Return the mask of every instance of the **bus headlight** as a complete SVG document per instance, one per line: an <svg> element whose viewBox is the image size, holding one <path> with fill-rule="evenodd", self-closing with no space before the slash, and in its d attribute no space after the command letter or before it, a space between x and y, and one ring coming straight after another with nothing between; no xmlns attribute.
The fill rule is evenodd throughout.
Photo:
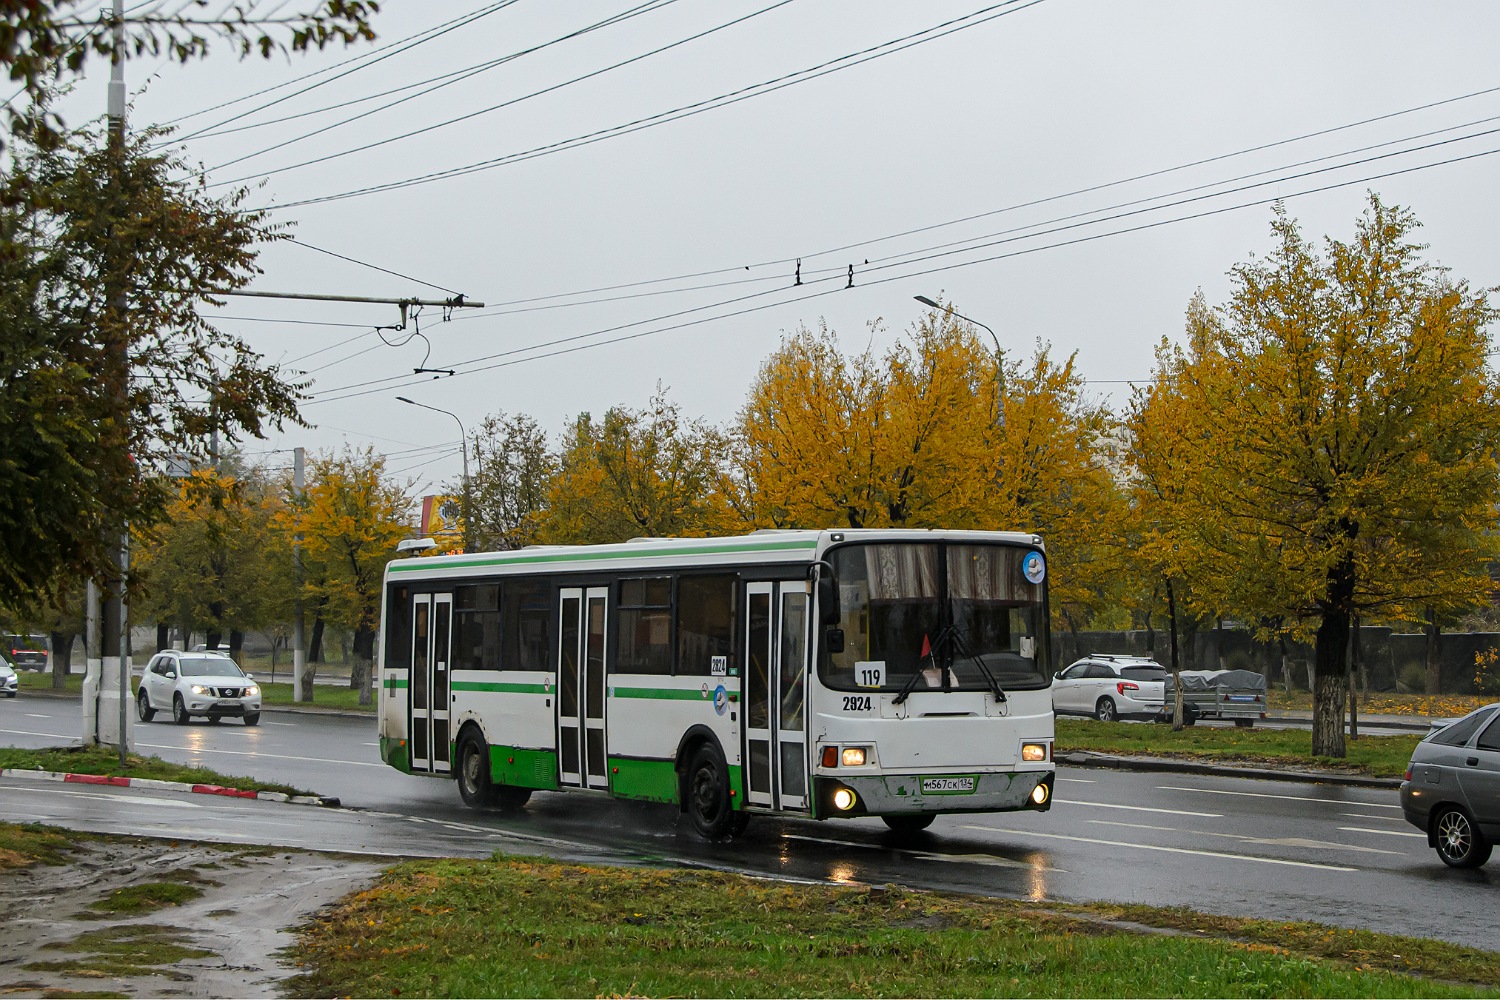
<svg viewBox="0 0 1500 1000"><path fill-rule="evenodd" d="M866 762L867 748L861 747L847 747L842 750L841 758L842 766L849 767L855 767L864 766Z"/></svg>
<svg viewBox="0 0 1500 1000"><path fill-rule="evenodd" d="M835 808L841 811L847 811L851 809L855 802L855 798L854 794L850 789L841 787L835 790L832 797L832 801Z"/></svg>
<svg viewBox="0 0 1500 1000"><path fill-rule="evenodd" d="M1038 784L1033 790L1030 797L1034 804L1038 806L1044 805L1047 801L1050 793L1049 787L1045 784Z"/></svg>
<svg viewBox="0 0 1500 1000"><path fill-rule="evenodd" d="M1043 743L1024 743L1021 748L1021 757L1023 761L1030 762L1043 762L1047 760L1047 746Z"/></svg>

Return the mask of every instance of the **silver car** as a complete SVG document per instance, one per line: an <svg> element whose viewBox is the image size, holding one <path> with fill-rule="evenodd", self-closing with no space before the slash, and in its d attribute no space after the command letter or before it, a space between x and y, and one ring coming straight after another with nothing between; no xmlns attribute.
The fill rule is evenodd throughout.
<svg viewBox="0 0 1500 1000"><path fill-rule="evenodd" d="M1119 655L1093 654L1056 673L1051 687L1055 714L1072 714L1091 715L1098 720L1108 722L1130 718L1152 720L1160 718L1164 711L1164 688L1168 674L1160 664L1149 658Z"/></svg>
<svg viewBox="0 0 1500 1000"><path fill-rule="evenodd" d="M7 697L13 698L17 696L18 690L18 677L14 668L4 660L0 660L0 693Z"/></svg>
<svg viewBox="0 0 1500 1000"><path fill-rule="evenodd" d="M1483 707L1429 734L1416 746L1399 793L1405 819L1426 833L1430 844L1446 864L1457 869L1481 866L1489 859L1494 841L1500 837L1500 703Z"/></svg>
<svg viewBox="0 0 1500 1000"><path fill-rule="evenodd" d="M214 652L187 652L168 650L154 656L143 673L137 694L138 717L144 722L150 722L157 711L170 711L177 725L186 725L193 716L204 716L214 723L225 717L238 717L248 726L258 725L261 711L261 691L252 676L244 673L230 657Z"/></svg>

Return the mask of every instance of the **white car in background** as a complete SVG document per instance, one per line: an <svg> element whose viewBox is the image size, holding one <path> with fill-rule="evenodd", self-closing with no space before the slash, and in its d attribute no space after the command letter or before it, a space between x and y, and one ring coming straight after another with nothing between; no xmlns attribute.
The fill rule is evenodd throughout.
<svg viewBox="0 0 1500 1000"><path fill-rule="evenodd" d="M246 726L258 726L261 710L261 691L251 675L245 674L230 657L216 652L182 651L168 650L154 656L143 673L137 694L138 716L142 722L151 722L157 711L171 711L174 723L185 726L193 716L207 717L211 723L225 717L241 718Z"/></svg>
<svg viewBox="0 0 1500 1000"><path fill-rule="evenodd" d="M1088 715L1106 722L1129 718L1155 720L1163 718L1166 711L1164 703L1165 686L1169 673L1153 659L1130 656L1095 654L1077 661L1055 675L1052 687L1054 713Z"/></svg>
<svg viewBox="0 0 1500 1000"><path fill-rule="evenodd" d="M7 662L0 658L0 693L7 697L13 698L17 696L18 690L18 676L14 668Z"/></svg>

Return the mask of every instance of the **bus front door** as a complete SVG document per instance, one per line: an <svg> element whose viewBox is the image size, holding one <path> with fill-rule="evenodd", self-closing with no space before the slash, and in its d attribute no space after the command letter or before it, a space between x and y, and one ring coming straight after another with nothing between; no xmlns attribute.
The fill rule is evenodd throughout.
<svg viewBox="0 0 1500 1000"><path fill-rule="evenodd" d="M607 601L607 588L564 588L559 591L560 627L558 670L558 712L559 782L563 786L608 790L607 760L605 741L605 648Z"/></svg>
<svg viewBox="0 0 1500 1000"><path fill-rule="evenodd" d="M806 809L808 791L806 721L806 701L809 637L809 598L805 583L798 581L746 583L745 759L748 804L776 809Z"/></svg>
<svg viewBox="0 0 1500 1000"><path fill-rule="evenodd" d="M409 680L409 714L408 725L411 771L425 773L448 773L450 768L449 723L450 697L448 675L450 653L452 598L450 594L417 593L412 596L412 642L413 662Z"/></svg>

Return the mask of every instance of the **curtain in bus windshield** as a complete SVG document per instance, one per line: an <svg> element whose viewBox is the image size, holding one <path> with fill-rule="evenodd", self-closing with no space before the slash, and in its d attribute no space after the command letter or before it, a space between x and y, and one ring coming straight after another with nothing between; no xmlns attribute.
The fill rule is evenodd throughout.
<svg viewBox="0 0 1500 1000"><path fill-rule="evenodd" d="M892 544L843 547L832 553L839 588L840 624L845 633L845 649L823 661L829 684L854 688L857 676L868 680L876 669L886 689L902 687L914 672L920 672L919 687L939 688L945 685L965 689L989 687L982 665L1004 685L1035 687L1046 683L1041 662L1042 588L1026 580L1022 568L1025 549L991 545Z"/></svg>

